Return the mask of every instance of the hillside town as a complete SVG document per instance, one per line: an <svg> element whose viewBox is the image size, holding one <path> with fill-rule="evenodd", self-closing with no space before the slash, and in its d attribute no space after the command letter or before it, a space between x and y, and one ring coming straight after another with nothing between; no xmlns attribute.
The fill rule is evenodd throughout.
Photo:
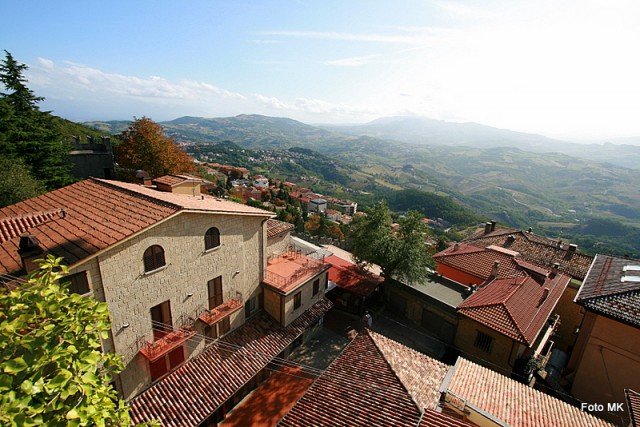
<svg viewBox="0 0 640 427"><path fill-rule="evenodd" d="M130 183L92 177L1 209L0 272L4 286L11 289L38 267L36 261L51 253L69 265L70 291L107 303L111 321L110 334L102 342L103 351L121 355L125 368L112 382L129 407L133 423L157 420L165 426L244 425L568 426L635 425L640 413L640 384L639 261L605 255L586 256L573 244L488 222L474 234L432 256L437 266L425 282L408 283L382 276L375 266L361 267L350 253L332 244L315 244L291 235L296 225L275 219L276 213L209 194L210 182L191 175L169 175L151 179L142 173L138 182ZM246 198L258 199L268 189L282 187L309 212L345 224L358 212L356 203L322 196L287 182L274 182L243 169L212 165L217 173L238 175L231 185Z"/></svg>
<svg viewBox="0 0 640 427"><path fill-rule="evenodd" d="M0 425L313 426L387 426L638 427L640 423L640 259L583 251L572 241L510 226L493 217L455 231L454 211L429 218L412 208L392 212L384 198L368 204L319 192L322 178L269 176L267 171L191 158L158 124L146 117L136 119L112 141L107 135L71 136L67 142L62 133L88 129L78 124L64 123L36 106L42 100L25 87L21 66L7 51L0 72L4 86L17 90L0 97L5 126L0 138L7 159L0 217ZM303 149L294 152L299 159L313 156ZM428 195L417 191L400 194L409 198Z"/></svg>

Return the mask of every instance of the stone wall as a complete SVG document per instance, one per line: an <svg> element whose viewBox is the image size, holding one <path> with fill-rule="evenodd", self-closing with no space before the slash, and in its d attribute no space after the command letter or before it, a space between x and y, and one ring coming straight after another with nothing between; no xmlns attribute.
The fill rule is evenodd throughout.
<svg viewBox="0 0 640 427"><path fill-rule="evenodd" d="M243 300L261 293L260 284L266 246L266 232L263 226L264 218L244 216L202 213L181 213L117 245L94 259L74 267L74 271L88 270L92 289L98 298L107 301L112 319L113 349L124 358L125 369L119 377L119 386L125 398L133 396L151 382L147 360L138 352L144 342L153 340L153 334L150 310L154 306L169 300L173 327L179 327L181 321L195 320L202 311L208 308L207 281L221 275L225 300L235 296L234 292L239 292ZM166 266L152 272L144 273L143 252L152 245L161 245L165 252ZM217 227L221 234L221 246L207 251L204 250L204 234L211 227ZM206 344L203 339L194 339L187 342L187 357L198 354ZM231 315L231 331L244 323L244 309ZM199 333L203 333L204 327L201 322L196 322Z"/></svg>

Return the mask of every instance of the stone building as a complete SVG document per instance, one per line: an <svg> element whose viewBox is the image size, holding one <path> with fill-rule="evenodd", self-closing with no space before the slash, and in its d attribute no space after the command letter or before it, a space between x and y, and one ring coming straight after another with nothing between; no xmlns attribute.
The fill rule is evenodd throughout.
<svg viewBox="0 0 640 427"><path fill-rule="evenodd" d="M153 390L161 389L168 393L167 398L179 401L181 394L169 381L178 370L184 373L212 355L224 340L234 340L236 346L250 345L242 340L255 325L262 325L262 333L274 352L271 357L278 356L319 321L331 304L324 300L324 289L304 302L304 308L290 315L283 327L275 323L263 312L263 282L267 273L268 227L270 212L202 194L199 189L183 194L162 191L140 185L92 178L10 206L0 209L0 226L3 231L0 243L0 277L9 278L24 276L35 267L34 260L49 253L63 257L70 270L71 291L108 303L112 323L110 337L102 342L104 351L117 353L123 357L125 370L115 378L116 388L125 399L154 395ZM247 392L242 385L219 385L223 390L215 399L228 406L241 393ZM191 422L196 425L212 416L224 417L224 411L212 403L200 409L201 419ZM254 371L236 365L253 385L260 381L264 366L258 363ZM144 418L145 411L133 414ZM189 182L189 186L197 186L198 182Z"/></svg>

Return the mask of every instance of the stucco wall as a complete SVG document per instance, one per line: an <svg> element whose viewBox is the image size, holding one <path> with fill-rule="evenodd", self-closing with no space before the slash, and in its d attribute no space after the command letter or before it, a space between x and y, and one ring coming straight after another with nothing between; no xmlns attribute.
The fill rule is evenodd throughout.
<svg viewBox="0 0 640 427"><path fill-rule="evenodd" d="M585 318L585 322L590 324L590 328L583 328L580 334L590 332L583 348L576 346L576 350L582 350L578 361L572 392L577 398L586 402L603 404L625 402L624 389L640 390L640 329L588 312Z"/></svg>
<svg viewBox="0 0 640 427"><path fill-rule="evenodd" d="M314 304L324 297L325 287L328 277L328 272L324 272L319 275L313 277L295 291L285 297L285 316L284 326L288 325L308 309ZM294 295L299 292L302 292L301 299L301 305L298 309L294 310ZM313 281L320 279L319 288L319 292L313 297Z"/></svg>
<svg viewBox="0 0 640 427"><path fill-rule="evenodd" d="M484 279L470 274L465 273L451 267L437 263L436 272L449 279L459 283L463 285L468 286L474 284L478 285L484 282Z"/></svg>
<svg viewBox="0 0 640 427"><path fill-rule="evenodd" d="M122 391L126 399L136 394L151 381L148 371L148 362L138 351L145 340L152 341L151 307L170 300L173 327L178 327L181 316L197 319L198 314L208 307L207 281L221 275L225 300L234 296L228 291L237 290L243 295L243 301L257 292L261 278L260 259L266 248L266 232L261 225L264 218L200 213L182 213L149 229L137 236L112 248L95 259L78 266L75 270L81 270L89 266L91 286L102 281L105 300L109 303L115 351L123 356L126 369L120 375ZM161 245L165 250L166 267L151 273L144 273L143 254L150 245ZM211 227L217 227L221 234L221 247L204 252L204 234ZM193 339L187 343L187 357L196 354L205 347L204 339ZM231 316L231 329L238 328L244 321L244 310L240 310ZM201 334L205 328L202 322L195 322Z"/></svg>
<svg viewBox="0 0 640 427"><path fill-rule="evenodd" d="M554 339L554 347L567 352L569 348L574 346L577 336L575 332L581 323L584 315L583 315L581 306L573 302L577 292L578 288L569 285L563 293L553 312L560 316L560 324L557 329Z"/></svg>
<svg viewBox="0 0 640 427"><path fill-rule="evenodd" d="M505 375L509 375L518 356L518 353L524 351L524 346L517 342L467 317L461 316L456 333L455 342L455 346L463 352L462 356ZM478 348L474 345L478 330L494 339L489 353Z"/></svg>

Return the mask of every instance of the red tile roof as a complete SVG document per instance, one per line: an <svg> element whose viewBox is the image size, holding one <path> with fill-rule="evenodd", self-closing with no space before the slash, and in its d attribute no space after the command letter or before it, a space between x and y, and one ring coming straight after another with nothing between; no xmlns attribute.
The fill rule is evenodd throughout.
<svg viewBox="0 0 640 427"><path fill-rule="evenodd" d="M307 392L280 422L282 426L316 425L321 426L338 425L361 426L417 426L420 420L423 404L433 409L437 403L438 389L443 380L448 366L399 344L369 331L359 335L347 346L343 352L314 383Z"/></svg>
<svg viewBox="0 0 640 427"><path fill-rule="evenodd" d="M553 311L570 280L569 276L560 273L547 277L543 280L537 280L528 274L522 273L518 277L506 279L497 279L482 287L462 303L458 308L459 313L495 330L513 339L528 345L532 345Z"/></svg>
<svg viewBox="0 0 640 427"><path fill-rule="evenodd" d="M380 276L359 268L356 264L333 255L324 259L331 267L329 270L329 280L335 283L338 287L356 295L367 296L380 287L384 279Z"/></svg>
<svg viewBox="0 0 640 427"><path fill-rule="evenodd" d="M514 258L515 253L506 253L503 251L490 248L486 248L472 244L466 243L461 243L450 247L432 257L436 262L466 273L487 280L491 275L495 260L499 262L498 277L503 278L515 277L518 273L519 267Z"/></svg>
<svg viewBox="0 0 640 427"><path fill-rule="evenodd" d="M163 426L197 426L214 412L259 372L263 369L310 326L316 323L331 308L331 303L325 299L317 303L287 327L282 327L266 316L259 316L252 319L240 328L210 346L197 357L188 361L176 370L154 384L129 402L132 422L139 423L158 419Z"/></svg>
<svg viewBox="0 0 640 427"><path fill-rule="evenodd" d="M172 187L186 182L209 183L210 182L198 177L193 176L189 175L164 175L166 176L159 177L152 180L153 183L158 183Z"/></svg>
<svg viewBox="0 0 640 427"><path fill-rule="evenodd" d="M467 404L484 411L513 427L539 427L543 426L564 427L612 427L612 425L579 409L549 395L536 390L500 374L459 357L454 367L454 371L450 382L446 385L446 389L465 400Z"/></svg>
<svg viewBox="0 0 640 427"><path fill-rule="evenodd" d="M267 238L272 238L278 235L283 233L292 231L296 226L292 224L274 219L269 219L267 222Z"/></svg>
<svg viewBox="0 0 640 427"><path fill-rule="evenodd" d="M420 419L419 427L472 427L476 425L453 417L442 412L438 412L435 410L428 409L423 415L421 421Z"/></svg>
<svg viewBox="0 0 640 427"><path fill-rule="evenodd" d="M630 416L631 426L634 427L640 427L640 393L630 389L625 389L625 393L627 404L628 411Z"/></svg>
<svg viewBox="0 0 640 427"><path fill-rule="evenodd" d="M0 209L0 222L4 240L0 246L0 274L20 275L22 268L18 250L19 238L15 233L27 231L37 237L43 249L63 258L70 265L111 246L181 211L191 211L272 217L270 212L205 195L196 197L157 191L134 184L90 178L33 198Z"/></svg>
<svg viewBox="0 0 640 427"><path fill-rule="evenodd" d="M640 260L621 258L598 254L595 259L575 299L577 303L583 305L586 309L611 318L627 323L636 327L640 327Z"/></svg>
<svg viewBox="0 0 640 427"><path fill-rule="evenodd" d="M492 245L498 246L519 252L521 258L543 267L550 268L557 262L560 266L560 271L580 280L584 278L594 257L572 250L570 245L529 232L505 228L499 228L494 231L486 234L481 231L468 238L466 242L479 246L486 247Z"/></svg>

